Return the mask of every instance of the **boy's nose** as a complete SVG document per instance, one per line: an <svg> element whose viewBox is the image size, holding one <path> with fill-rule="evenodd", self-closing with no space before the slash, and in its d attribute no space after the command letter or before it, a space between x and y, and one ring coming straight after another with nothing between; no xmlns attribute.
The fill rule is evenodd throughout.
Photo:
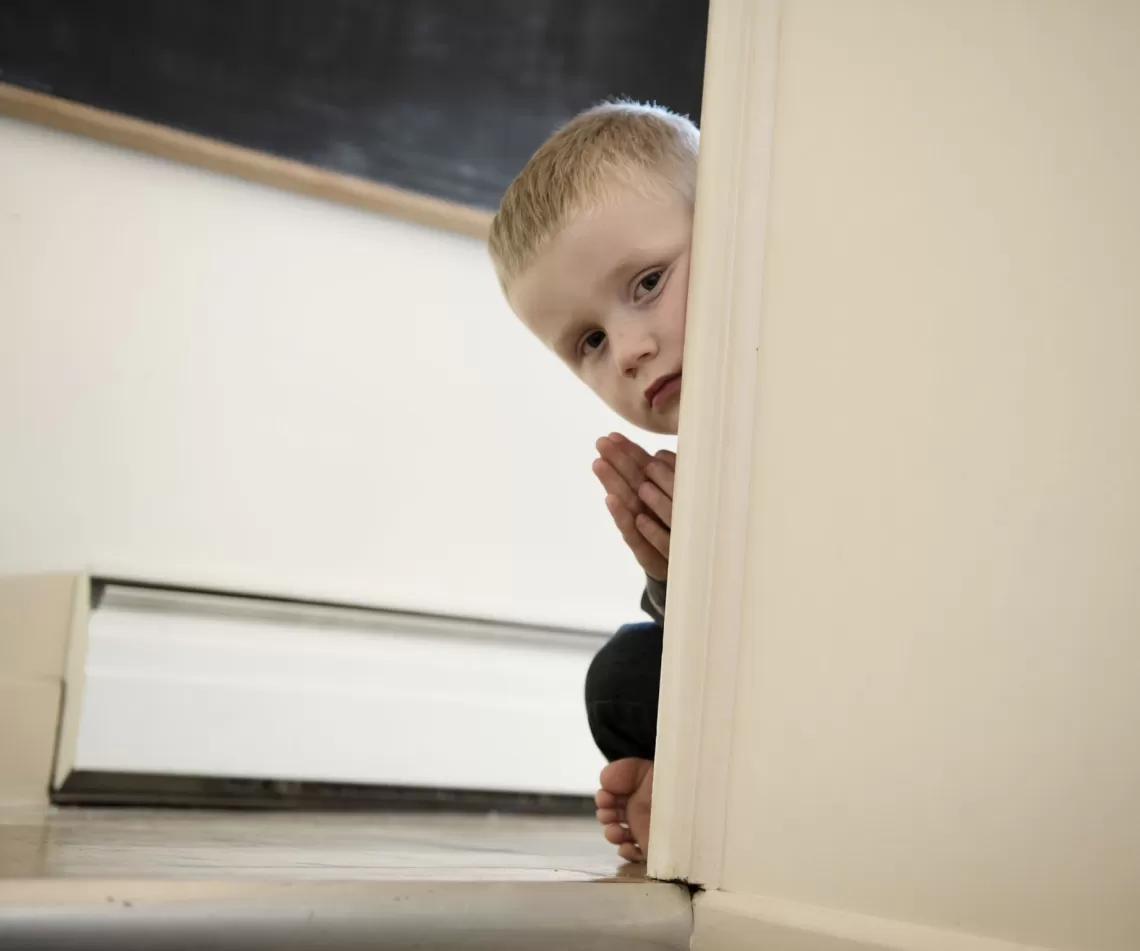
<svg viewBox="0 0 1140 951"><path fill-rule="evenodd" d="M634 377L641 365L656 356L657 346L655 338L650 334L642 332L634 332L626 331L611 340L612 351L620 371L624 376Z"/></svg>

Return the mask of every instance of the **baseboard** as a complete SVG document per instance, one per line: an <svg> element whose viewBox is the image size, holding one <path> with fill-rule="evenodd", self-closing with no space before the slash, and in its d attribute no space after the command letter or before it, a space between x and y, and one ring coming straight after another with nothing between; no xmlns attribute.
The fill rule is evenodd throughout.
<svg viewBox="0 0 1140 951"><path fill-rule="evenodd" d="M323 782L99 772L73 770L51 797L55 805L283 811L304 812L432 812L558 816L594 816L595 806L591 796L558 795Z"/></svg>
<svg viewBox="0 0 1140 951"><path fill-rule="evenodd" d="M283 602L248 597L167 590L119 583L95 586L99 594L85 624L78 690L68 692L64 722L74 724L74 738L56 776L57 797L78 791L82 776L134 774L183 794L212 795L246 781L261 785L241 787L240 794L281 788L319 790L326 805L328 789L409 788L568 802L592 795L603 760L591 741L581 692L587 668L604 636L389 612ZM204 790L201 779L224 782ZM87 793L108 793L88 784Z"/></svg>
<svg viewBox="0 0 1140 951"><path fill-rule="evenodd" d="M698 895L694 902L694 930L690 951L1053 951L1057 949L1002 940L751 895L713 891Z"/></svg>

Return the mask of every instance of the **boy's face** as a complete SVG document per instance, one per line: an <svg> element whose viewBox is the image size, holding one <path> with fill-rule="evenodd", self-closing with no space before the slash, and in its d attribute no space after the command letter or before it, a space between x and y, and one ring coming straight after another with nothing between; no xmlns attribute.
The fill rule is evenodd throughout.
<svg viewBox="0 0 1140 951"><path fill-rule="evenodd" d="M542 251L534 263L508 287L508 300L523 322L615 411L632 424L655 433L676 434L678 422L692 224L692 206L681 195L647 197L628 192L598 208L574 217Z"/></svg>

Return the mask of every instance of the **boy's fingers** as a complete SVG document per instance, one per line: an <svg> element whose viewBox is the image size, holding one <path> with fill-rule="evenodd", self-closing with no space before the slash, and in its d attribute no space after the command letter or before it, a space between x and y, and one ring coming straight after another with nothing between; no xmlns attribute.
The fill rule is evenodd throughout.
<svg viewBox="0 0 1140 951"><path fill-rule="evenodd" d="M637 461L634 456L610 437L603 437L597 441L596 447L601 457L613 467L626 481L635 492L637 488L645 479L644 466Z"/></svg>
<svg viewBox="0 0 1140 951"><path fill-rule="evenodd" d="M608 494L615 496L635 514L644 510L644 506L637 496L636 490L624 479L610 463L603 459L597 459L593 464L592 469Z"/></svg>
<svg viewBox="0 0 1140 951"><path fill-rule="evenodd" d="M668 567L667 560L638 527L636 516L614 496L607 496L606 503L616 525L624 540L645 572L652 577L662 579L666 578Z"/></svg>
<svg viewBox="0 0 1140 951"><path fill-rule="evenodd" d="M672 498L653 482L649 481L643 483L638 491L638 495L650 512L655 515L666 528L671 528L672 510Z"/></svg>
<svg viewBox="0 0 1140 951"><path fill-rule="evenodd" d="M607 438L619 452L624 452L637 467L637 471L647 477L653 477L649 474L655 470L659 475L655 480L672 498L672 480L676 465L676 454L668 450L660 450L651 456L640 446L619 433L613 433Z"/></svg>
<svg viewBox="0 0 1140 951"><path fill-rule="evenodd" d="M629 454L638 465L643 468L653 458L645 449L635 442L622 434L617 432L610 434L609 438L621 449Z"/></svg>
<svg viewBox="0 0 1140 951"><path fill-rule="evenodd" d="M648 515L641 514L636 517L636 527L654 549L665 559L669 559L670 532Z"/></svg>
<svg viewBox="0 0 1140 951"><path fill-rule="evenodd" d="M659 460L654 460L645 468L646 475L653 485L654 483L671 501L674 495L675 472L666 462Z"/></svg>
<svg viewBox="0 0 1140 951"><path fill-rule="evenodd" d="M647 516L633 513L616 496L607 496L606 503L611 515L623 538L639 560L645 555L655 554L656 551L641 531L637 527L637 518Z"/></svg>

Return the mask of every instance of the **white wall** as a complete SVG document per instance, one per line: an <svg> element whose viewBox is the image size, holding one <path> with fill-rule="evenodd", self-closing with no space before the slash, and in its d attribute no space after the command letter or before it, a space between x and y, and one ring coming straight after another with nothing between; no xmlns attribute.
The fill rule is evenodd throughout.
<svg viewBox="0 0 1140 951"><path fill-rule="evenodd" d="M726 837L725 890L865 916L861 940L839 940L854 917L816 915L832 938L752 944L764 948L982 948L952 931L1071 951L1133 951L1140 946L1140 215L1140 5L1105 0L912 3L887 0L786 0L783 20L749 536L748 585ZM891 931L882 920L925 924L943 933Z"/></svg>
<svg viewBox="0 0 1140 951"><path fill-rule="evenodd" d="M142 579L606 630L637 616L641 576L613 528L589 467L595 438L622 424L518 326L500 296L485 250L479 242L185 167L15 121L0 119L0 572L83 569Z"/></svg>

